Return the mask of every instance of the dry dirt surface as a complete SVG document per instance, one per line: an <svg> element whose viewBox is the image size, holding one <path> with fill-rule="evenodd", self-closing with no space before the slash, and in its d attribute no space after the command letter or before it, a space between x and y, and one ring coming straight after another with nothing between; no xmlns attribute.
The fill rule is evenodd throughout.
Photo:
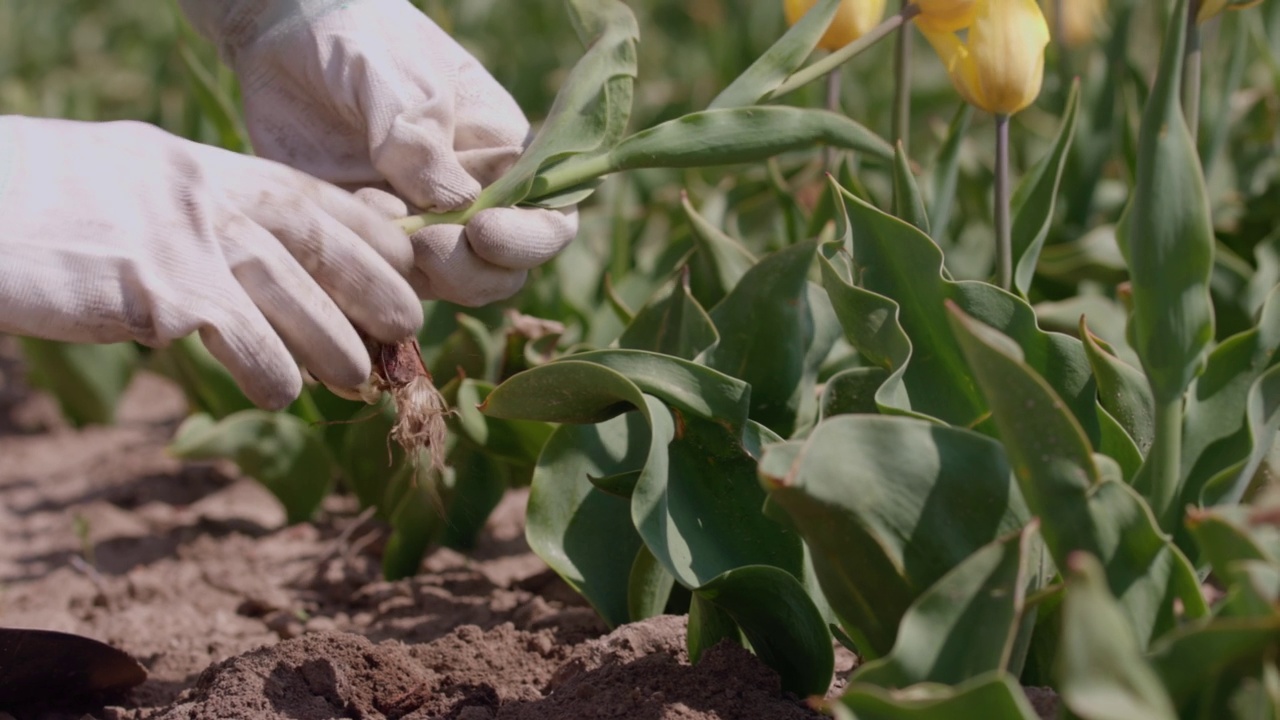
<svg viewBox="0 0 1280 720"><path fill-rule="evenodd" d="M722 644L692 667L684 649L684 618L662 617L609 632L592 611L530 552L523 538L524 493L511 492L493 516L477 550L465 556L444 549L429 555L419 576L394 583L380 579L378 553L385 534L345 498L334 496L315 523L286 527L274 498L226 465L181 463L163 452L185 410L180 392L156 376L141 374L129 389L117 426L72 430L62 423L50 398L26 389L12 340L0 337L0 626L62 630L101 640L134 656L147 670L148 680L123 695L75 700L57 689L32 706L0 708L0 719L206 719L447 718L452 720L590 718L787 720L822 716L780 690L776 675L743 649ZM838 663L846 674L854 659L844 652Z"/></svg>

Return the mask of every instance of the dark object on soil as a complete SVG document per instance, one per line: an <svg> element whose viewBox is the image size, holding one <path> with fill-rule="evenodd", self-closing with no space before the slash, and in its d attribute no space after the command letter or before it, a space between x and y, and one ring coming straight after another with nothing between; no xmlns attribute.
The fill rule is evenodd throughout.
<svg viewBox="0 0 1280 720"><path fill-rule="evenodd" d="M6 709L32 703L50 706L70 705L88 698L120 693L145 681L147 676L145 669L128 654L96 640L77 635L47 630L0 628L0 708Z"/></svg>

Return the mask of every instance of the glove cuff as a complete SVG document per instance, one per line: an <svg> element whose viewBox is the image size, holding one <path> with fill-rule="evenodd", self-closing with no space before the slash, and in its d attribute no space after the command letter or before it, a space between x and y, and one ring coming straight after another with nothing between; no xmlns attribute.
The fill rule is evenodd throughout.
<svg viewBox="0 0 1280 720"><path fill-rule="evenodd" d="M179 0L179 6L193 26L201 35L215 44L223 61L233 67L237 55L244 49L270 33L299 25L305 25L337 8L358 3L363 0Z"/></svg>

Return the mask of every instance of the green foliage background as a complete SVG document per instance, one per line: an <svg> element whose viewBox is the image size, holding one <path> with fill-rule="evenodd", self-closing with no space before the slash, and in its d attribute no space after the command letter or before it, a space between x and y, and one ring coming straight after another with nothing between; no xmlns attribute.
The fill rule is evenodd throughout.
<svg viewBox="0 0 1280 720"><path fill-rule="evenodd" d="M1280 707L1280 557L1273 483L1280 404L1280 2L1224 16L1206 26L1200 132L1186 133L1179 104L1176 2L1113 1L1097 41L1068 51L1052 46L1041 99L1013 121L1015 293L988 284L992 263L992 119L964 109L929 48L915 37L910 151L865 153L833 166L812 150L721 168L634 171L607 179L583 207L581 237L508 302L474 311L431 302L421 339L426 359L452 404L449 472L429 481L401 455L384 467L389 414L309 391L285 414L256 412L190 339L148 359L184 385L194 409L173 447L186 458L229 457L277 493L293 522L307 519L336 478L392 529L384 566L389 577L411 574L434 542L465 548L507 487L530 484L529 543L613 625L664 612L688 612L691 656L725 637L751 646L795 692L821 694L830 678L832 635L867 659L832 714L855 718L1031 717L1017 682L1055 685L1072 717L1275 717ZM96 120L142 119L199 141L245 150L233 79L167 3L10 0L0 7L0 111ZM784 33L780 4L742 0L631 1L641 29L632 131L701 110ZM582 50L558 0L427 0L422 7L473 51L538 123ZM29 358L75 422L110 422L115 398L140 359L131 344L93 350L30 342ZM892 43L883 43L844 67L842 111L886 137L893 91ZM783 101L808 108L823 104L818 82ZM1208 577L1226 593L1207 603L1199 585ZM346 426L318 422L373 414L374 420Z"/></svg>

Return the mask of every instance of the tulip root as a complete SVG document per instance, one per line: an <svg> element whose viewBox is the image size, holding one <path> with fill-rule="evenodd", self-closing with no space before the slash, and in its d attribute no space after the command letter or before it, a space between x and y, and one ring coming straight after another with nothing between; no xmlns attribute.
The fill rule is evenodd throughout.
<svg viewBox="0 0 1280 720"><path fill-rule="evenodd" d="M432 469L442 472L444 467L446 427L445 419L451 412L445 399L436 387L432 377L422 361L419 344L415 338L395 344L368 343L373 367L371 383L375 391L388 393L396 406L397 418L391 432L391 439L401 446L410 458L417 459L424 450L429 455Z"/></svg>

